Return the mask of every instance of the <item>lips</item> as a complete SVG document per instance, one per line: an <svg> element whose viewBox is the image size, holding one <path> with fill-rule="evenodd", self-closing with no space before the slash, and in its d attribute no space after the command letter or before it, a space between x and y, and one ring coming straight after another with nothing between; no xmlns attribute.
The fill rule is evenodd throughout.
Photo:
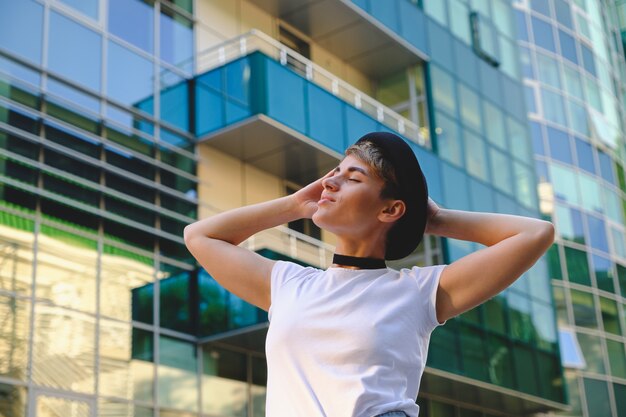
<svg viewBox="0 0 626 417"><path fill-rule="evenodd" d="M335 202L335 200L327 195L322 194L320 200L318 201L318 205L325 202Z"/></svg>

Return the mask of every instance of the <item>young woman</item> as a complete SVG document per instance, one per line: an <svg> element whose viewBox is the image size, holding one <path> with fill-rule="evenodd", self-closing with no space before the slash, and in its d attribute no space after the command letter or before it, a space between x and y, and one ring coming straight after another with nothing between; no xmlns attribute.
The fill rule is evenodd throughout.
<svg viewBox="0 0 626 417"><path fill-rule="evenodd" d="M266 343L268 373L266 411L268 417L326 417L418 416L419 408L415 402L426 360L431 331L447 320L484 302L506 288L534 264L553 242L555 232L551 223L537 219L503 214L469 212L439 208L428 196L427 184L415 155L406 142L393 133L374 132L364 136L346 151L346 156L334 170L292 195L227 211L185 227L185 241L188 248L201 265L225 288L250 303L268 311L270 323ZM325 270L265 258L238 245L254 233L301 218L312 218L315 224L337 236L334 263ZM385 260L401 259L411 253L422 239L424 233L476 242L487 246L448 265L406 268L398 271L386 267Z"/></svg>

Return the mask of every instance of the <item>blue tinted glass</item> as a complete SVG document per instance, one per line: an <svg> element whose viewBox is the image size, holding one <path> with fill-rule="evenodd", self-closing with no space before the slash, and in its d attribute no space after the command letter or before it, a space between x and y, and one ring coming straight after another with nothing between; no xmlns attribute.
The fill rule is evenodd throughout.
<svg viewBox="0 0 626 417"><path fill-rule="evenodd" d="M342 153L344 150L342 137L338 133L344 131L343 120L343 103L337 97L323 89L312 84L308 84L308 96L309 112L310 121L309 126L310 136L323 144L336 151Z"/></svg>
<svg viewBox="0 0 626 417"><path fill-rule="evenodd" d="M542 161L536 160L535 165L537 177L538 182L542 183L543 182L549 182L549 175L547 165L546 163Z"/></svg>
<svg viewBox="0 0 626 417"><path fill-rule="evenodd" d="M48 78L47 87L48 91L66 100L72 101L81 107L92 111L99 114L100 108L100 104L99 100L76 89L69 86L50 77Z"/></svg>
<svg viewBox="0 0 626 417"><path fill-rule="evenodd" d="M570 140L566 132L551 127L547 127L548 140L551 156L552 158L569 164L573 164L571 151Z"/></svg>
<svg viewBox="0 0 626 417"><path fill-rule="evenodd" d="M11 1L5 0L0 3L0 8L2 11L0 14L0 47L38 64L41 64L42 39L43 17L43 7L31 0Z"/></svg>
<svg viewBox="0 0 626 417"><path fill-rule="evenodd" d="M589 215L587 216L590 236L590 243L593 248L608 252L608 243L605 226L605 222L601 219L594 216Z"/></svg>
<svg viewBox="0 0 626 417"><path fill-rule="evenodd" d="M196 130L195 135L201 136L223 126L224 111L223 106L224 101L221 94L206 86L202 83L197 83L196 86L195 98L196 102L195 109Z"/></svg>
<svg viewBox="0 0 626 417"><path fill-rule="evenodd" d="M551 16L550 9L550 2L547 0L531 0L531 8L537 12L549 17Z"/></svg>
<svg viewBox="0 0 626 417"><path fill-rule="evenodd" d="M570 210L571 225L573 233L572 240L582 244L586 243L585 242L585 237L583 223L583 218L581 212L578 210L570 207L569 212Z"/></svg>
<svg viewBox="0 0 626 417"><path fill-rule="evenodd" d="M346 148L360 137L365 134L376 130L377 122L367 115L351 106L345 106L346 118L346 141L344 144L344 149Z"/></svg>
<svg viewBox="0 0 626 417"><path fill-rule="evenodd" d="M584 368L586 364L579 345L574 333L570 331L559 330L559 342L562 365L573 368Z"/></svg>
<svg viewBox="0 0 626 417"><path fill-rule="evenodd" d="M556 18L560 23L569 28L572 29L572 20L570 6L563 0L554 0L554 4L556 13Z"/></svg>
<svg viewBox="0 0 626 417"><path fill-rule="evenodd" d="M600 167L600 171L603 178L610 183L615 184L615 179L613 174L612 163L610 157L605 153L599 150L598 151L598 155Z"/></svg>
<svg viewBox="0 0 626 417"><path fill-rule="evenodd" d="M108 21L108 25L109 31L115 35L148 52L153 54L154 36L154 11L151 0L147 2L140 0L109 0Z"/></svg>
<svg viewBox="0 0 626 417"><path fill-rule="evenodd" d="M539 123L534 122L530 122L533 150L535 154L545 155L545 151L543 138L541 126Z"/></svg>
<svg viewBox="0 0 626 417"><path fill-rule="evenodd" d="M460 130L455 120L446 116L441 112L436 112L436 140L437 152L442 158L459 166L462 166L462 152L460 138Z"/></svg>
<svg viewBox="0 0 626 417"><path fill-rule="evenodd" d="M595 62L593 53L588 47L583 44L581 44L581 48L584 68L591 74L595 76L596 74Z"/></svg>
<svg viewBox="0 0 626 417"><path fill-rule="evenodd" d="M560 30L559 29L559 34L561 51L563 56L574 63L578 63L576 51L576 43L573 37Z"/></svg>
<svg viewBox="0 0 626 417"><path fill-rule="evenodd" d="M515 9L515 14L517 27L517 31L518 39L528 41L527 18L526 13L518 9Z"/></svg>
<svg viewBox="0 0 626 417"><path fill-rule="evenodd" d="M0 55L0 72L7 74L14 78L22 80L37 86L40 84L41 77L39 73Z"/></svg>
<svg viewBox="0 0 626 417"><path fill-rule="evenodd" d="M88 16L96 20L98 19L98 10L99 6L98 4L98 0L59 0L64 3L69 5L75 9Z"/></svg>
<svg viewBox="0 0 626 417"><path fill-rule="evenodd" d="M160 17L160 49L161 59L187 72L191 71L193 64L192 60L193 52L193 38L192 23L187 19L175 13L163 8Z"/></svg>
<svg viewBox="0 0 626 417"><path fill-rule="evenodd" d="M171 72L161 69L161 79L160 98L161 102L160 115L161 119L183 130L189 130L189 111L188 86L185 79Z"/></svg>
<svg viewBox="0 0 626 417"><path fill-rule="evenodd" d="M303 78L272 60L267 59L267 114L272 117L301 132L305 132L306 128L305 124L306 116L305 104L303 99L304 95L305 81Z"/></svg>
<svg viewBox="0 0 626 417"><path fill-rule="evenodd" d="M531 57L531 54L529 49L525 47L519 46L520 56L520 61L522 68L523 76L527 78L535 78L534 73Z"/></svg>
<svg viewBox="0 0 626 417"><path fill-rule="evenodd" d="M525 86L525 91L527 107L527 110L532 113L536 113L537 112L536 107L534 88L530 86L526 85Z"/></svg>
<svg viewBox="0 0 626 417"><path fill-rule="evenodd" d="M84 85L96 91L100 91L101 55L101 36L79 24L52 11L50 15L49 48L48 66L51 70L73 81Z"/></svg>
<svg viewBox="0 0 626 417"><path fill-rule="evenodd" d="M471 209L468 196L467 176L459 169L452 167L450 164L442 163L442 180L443 184L444 200L442 203L447 207L455 207L455 209L464 210L469 210Z"/></svg>
<svg viewBox="0 0 626 417"><path fill-rule="evenodd" d="M115 101L130 107L136 107L141 108L153 114L152 104L154 71L152 62L136 54L112 41L109 41L108 48L107 71L107 92L108 97ZM150 103L149 107L141 104Z"/></svg>
<svg viewBox="0 0 626 417"><path fill-rule="evenodd" d="M553 33L552 29L552 25L542 20L532 16L532 23L534 39L536 44L541 47L556 53Z"/></svg>
<svg viewBox="0 0 626 417"><path fill-rule="evenodd" d="M578 163L579 167L593 174L596 172L594 166L593 149L591 145L585 141L579 138L575 138L577 155L578 159Z"/></svg>
<svg viewBox="0 0 626 417"><path fill-rule="evenodd" d="M249 105L249 100L250 62L246 59L242 59L231 63L225 68L226 92L229 98L239 101L243 105Z"/></svg>

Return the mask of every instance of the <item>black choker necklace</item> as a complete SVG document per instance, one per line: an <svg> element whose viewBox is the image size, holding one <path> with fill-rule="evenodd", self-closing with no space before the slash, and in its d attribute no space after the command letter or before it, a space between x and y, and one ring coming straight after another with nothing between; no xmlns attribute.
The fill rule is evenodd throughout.
<svg viewBox="0 0 626 417"><path fill-rule="evenodd" d="M333 256L333 263L339 265L349 266L353 266L358 267L362 269L373 269L386 268L386 264L384 259L375 258L367 257L358 257L345 255L335 254Z"/></svg>

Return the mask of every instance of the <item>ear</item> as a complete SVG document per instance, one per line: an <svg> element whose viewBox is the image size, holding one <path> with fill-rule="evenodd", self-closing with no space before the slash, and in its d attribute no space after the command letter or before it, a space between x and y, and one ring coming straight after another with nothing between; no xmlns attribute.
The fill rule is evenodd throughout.
<svg viewBox="0 0 626 417"><path fill-rule="evenodd" d="M404 214L406 210L406 204L401 200L390 200L384 207L378 215L378 219L382 222L389 223L394 222L400 219Z"/></svg>

